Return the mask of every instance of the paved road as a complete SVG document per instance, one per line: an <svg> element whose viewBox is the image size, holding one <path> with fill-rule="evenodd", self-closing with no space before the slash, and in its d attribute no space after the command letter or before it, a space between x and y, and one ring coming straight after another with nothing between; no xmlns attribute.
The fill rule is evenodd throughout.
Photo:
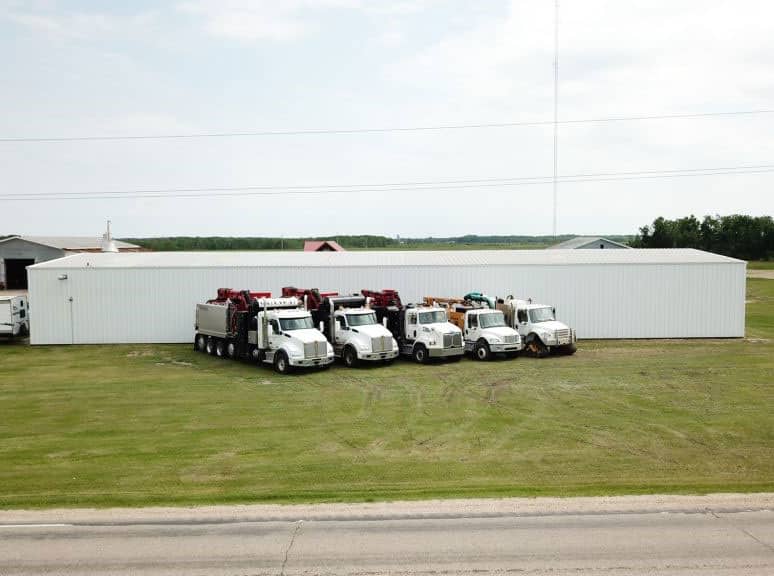
<svg viewBox="0 0 774 576"><path fill-rule="evenodd" d="M420 574L424 575L485 574L574 575L693 574L774 575L774 510L729 512L677 512L564 514L469 517L312 520L308 521L244 520L161 520L145 523L134 521L67 525L0 524L0 575L52 574L245 576L263 574Z"/></svg>

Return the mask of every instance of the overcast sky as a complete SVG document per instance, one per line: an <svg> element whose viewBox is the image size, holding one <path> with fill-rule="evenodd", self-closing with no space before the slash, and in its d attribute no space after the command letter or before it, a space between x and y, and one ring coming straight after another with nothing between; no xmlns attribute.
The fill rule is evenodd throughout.
<svg viewBox="0 0 774 576"><path fill-rule="evenodd" d="M64 137L383 128L553 120L554 7L551 0L463 2L424 0L192 0L177 2L0 1L0 138ZM186 198L142 198L17 201L0 199L0 233L95 235L111 217L116 236L211 235L295 236L369 233L408 236L440 236L466 234L550 234L552 230L552 186L543 184L435 189L356 192L366 184L551 177L553 170L553 127L548 125L472 129L180 139L59 142L0 142L0 195L78 194L107 191L278 186L354 186L354 193ZM766 1L649 0L571 0L561 3L559 117L563 120L774 109L774 4ZM569 175L774 165L774 113L689 119L563 124L559 125L559 175ZM561 183L559 187L558 233L632 233L658 216L774 213L774 172L746 174Z"/></svg>

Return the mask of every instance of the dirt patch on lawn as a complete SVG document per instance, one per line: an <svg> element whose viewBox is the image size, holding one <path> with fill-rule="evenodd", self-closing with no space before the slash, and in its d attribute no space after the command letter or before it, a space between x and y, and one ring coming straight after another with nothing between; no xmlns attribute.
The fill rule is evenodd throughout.
<svg viewBox="0 0 774 576"><path fill-rule="evenodd" d="M774 270L757 270L753 269L751 270L747 269L747 278L753 278L774 279Z"/></svg>

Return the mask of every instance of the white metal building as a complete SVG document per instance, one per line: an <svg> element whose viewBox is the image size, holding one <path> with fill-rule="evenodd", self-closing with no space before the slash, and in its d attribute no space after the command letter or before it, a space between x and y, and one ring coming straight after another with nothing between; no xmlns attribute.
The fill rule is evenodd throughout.
<svg viewBox="0 0 774 576"><path fill-rule="evenodd" d="M562 250L302 253L298 252L210 252L82 253L29 267L32 344L163 342L187 342L193 339L195 304L215 296L218 287L272 291L277 296L284 285L352 293L364 289L397 288L405 304L426 296L459 296L473 290L499 296L512 295L556 306L557 317L575 327L579 338L641 338L740 337L744 336L746 262L692 249L658 250Z"/></svg>

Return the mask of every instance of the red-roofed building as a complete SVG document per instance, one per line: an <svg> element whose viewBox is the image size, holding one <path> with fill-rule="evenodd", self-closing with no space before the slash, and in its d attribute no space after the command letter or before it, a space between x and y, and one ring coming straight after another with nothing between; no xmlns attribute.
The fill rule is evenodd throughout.
<svg viewBox="0 0 774 576"><path fill-rule="evenodd" d="M342 252L346 250L336 242L331 240L316 241L306 240L304 243L304 252L320 252L329 251Z"/></svg>

